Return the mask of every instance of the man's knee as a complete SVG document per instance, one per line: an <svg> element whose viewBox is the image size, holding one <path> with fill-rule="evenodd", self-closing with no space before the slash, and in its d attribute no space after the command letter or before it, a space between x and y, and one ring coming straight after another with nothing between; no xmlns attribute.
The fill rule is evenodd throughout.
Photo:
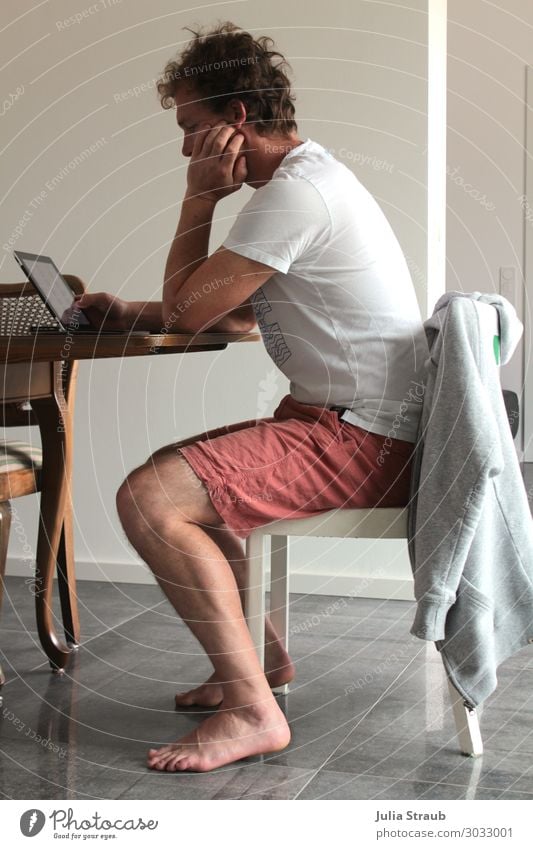
<svg viewBox="0 0 533 849"><path fill-rule="evenodd" d="M170 528L175 525L177 517L172 504L158 485L157 475L154 469L145 464L131 472L126 478L119 488L116 495L116 505L121 524L127 537L133 542L151 532L164 540Z"/></svg>
<svg viewBox="0 0 533 849"><path fill-rule="evenodd" d="M221 519L214 509L203 483L198 479L184 458L178 456L169 467L168 458L160 457L158 462L152 464L150 460L130 473L119 488L116 497L117 511L123 526L126 531L142 527L145 531L150 528L163 535L179 521L201 524L205 522L216 525L220 524Z"/></svg>
<svg viewBox="0 0 533 849"><path fill-rule="evenodd" d="M117 512L123 526L129 526L143 520L145 505L146 495L149 490L149 484L145 468L141 466L130 473L123 482L119 488L116 495L116 502Z"/></svg>

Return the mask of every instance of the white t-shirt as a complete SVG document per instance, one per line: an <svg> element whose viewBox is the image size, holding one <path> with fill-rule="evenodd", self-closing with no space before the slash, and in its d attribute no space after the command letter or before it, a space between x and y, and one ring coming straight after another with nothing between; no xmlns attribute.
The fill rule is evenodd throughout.
<svg viewBox="0 0 533 849"><path fill-rule="evenodd" d="M342 417L371 432L414 442L422 403L422 371L428 350L419 308L407 264L395 234L377 202L354 174L320 145L310 139L288 152L268 183L257 189L238 215L223 245L228 249L276 269L276 273L250 297L268 354L290 381L290 394L299 402L328 407L340 404L353 412Z"/></svg>

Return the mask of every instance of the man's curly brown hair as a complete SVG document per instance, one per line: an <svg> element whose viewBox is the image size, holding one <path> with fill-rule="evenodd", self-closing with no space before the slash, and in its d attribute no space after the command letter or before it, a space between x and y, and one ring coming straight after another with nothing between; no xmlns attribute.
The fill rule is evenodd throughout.
<svg viewBox="0 0 533 849"><path fill-rule="evenodd" d="M247 111L247 123L253 123L259 135L286 135L297 130L293 95L290 89L290 81L285 72L290 66L282 54L275 50L273 40L265 35L256 39L230 22L225 22L206 32L185 28L193 34L193 38L177 58L168 62L156 86L162 107L168 110L175 105L174 97L179 87L185 83L194 93L217 113L222 113L226 104L236 97L242 101Z"/></svg>

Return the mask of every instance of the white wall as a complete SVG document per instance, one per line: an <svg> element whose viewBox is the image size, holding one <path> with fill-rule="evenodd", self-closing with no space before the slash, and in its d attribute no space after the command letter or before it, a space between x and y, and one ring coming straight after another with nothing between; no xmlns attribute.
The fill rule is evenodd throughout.
<svg viewBox="0 0 533 849"><path fill-rule="evenodd" d="M0 250L0 283L21 279L10 253L12 247L51 254L64 272L81 275L91 290L107 290L129 299L159 299L168 243L174 232L184 185L186 161L182 159L173 113L161 111L152 84L168 58L190 37L180 27L228 18L258 34L269 33L293 64L300 136L310 136L335 151L375 195L394 227L407 257L424 314L427 282L427 23L426 0L375 2L349 0L325 4L230 2L208 6L189 0L185 13L174 0L152 0L151 4L106 0L93 4L60 0L35 5L28 0L3 2L3 90L18 96L2 117L2 166L1 241L4 246L24 215L27 220L16 243ZM222 353L81 363L76 418L74 497L78 574L82 577L107 575L119 580L148 577L122 534L115 511L114 494L124 476L163 443L224 423L269 414L289 388L260 345L235 346ZM350 591L358 574L409 579L408 557L396 544L376 543L373 547L301 541L294 545L294 588ZM10 569L27 573L31 565L21 557L24 538L35 546L36 500L19 498L10 548ZM246 188L218 206L212 246L217 247L251 190ZM75 169L67 164L92 144L94 148ZM66 176L50 189L46 184L67 167ZM78 12L86 16L67 27L64 20ZM347 576L344 584L330 582L334 573ZM145 91L124 96L124 91L144 85Z"/></svg>
<svg viewBox="0 0 533 849"><path fill-rule="evenodd" d="M526 66L533 63L533 4L527 0L506 0L505 4L488 3L483 0L448 0L448 88L448 148L447 289L466 291L499 291L499 269L508 265L516 268L516 306L520 317L524 320L524 215L520 200L525 191ZM522 342L508 366L502 369L502 386L520 393L524 384L523 346ZM521 432L516 444L521 449L523 441ZM530 324L532 317L528 314L525 319Z"/></svg>

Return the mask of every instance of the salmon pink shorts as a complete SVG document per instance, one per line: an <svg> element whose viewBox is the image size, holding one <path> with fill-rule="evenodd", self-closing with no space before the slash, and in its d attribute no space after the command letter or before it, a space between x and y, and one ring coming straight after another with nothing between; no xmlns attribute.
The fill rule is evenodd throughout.
<svg viewBox="0 0 533 849"><path fill-rule="evenodd" d="M413 443L376 434L341 420L337 412L326 408L297 402L291 395L286 394L270 418L242 421L209 431L197 441L178 449L206 487L214 507L227 527L241 538L246 538L254 528L279 519L306 518L334 508L389 507L407 506L409 495Z"/></svg>

